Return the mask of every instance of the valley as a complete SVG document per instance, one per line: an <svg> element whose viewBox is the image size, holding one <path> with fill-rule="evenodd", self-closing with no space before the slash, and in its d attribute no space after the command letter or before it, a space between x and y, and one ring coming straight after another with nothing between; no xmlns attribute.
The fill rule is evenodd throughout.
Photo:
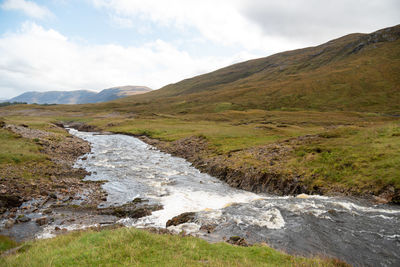
<svg viewBox="0 0 400 267"><path fill-rule="evenodd" d="M53 228L76 220L83 213L91 214L80 221L82 225L91 225L89 232L77 232L45 241L28 241L28 248L3 260L14 266L31 256L37 262L48 262L34 253L67 242L77 247L70 249L69 258L77 254L76 249L91 240L96 244L107 237L114 246L118 238L126 240L131 236L140 236L140 246L149 240L163 243L176 242L185 246L201 246L206 250L217 247L227 254L253 253L258 255L251 260L276 259L275 265L303 265L341 266L347 263L363 265L374 261L366 256L375 252L368 252L368 245L357 256L347 255L337 244L360 247L381 235L394 237L389 241L383 238L379 249L395 251L399 232L394 232L400 198L400 44L400 25L367 34L351 34L314 47L285 52L241 63L165 86L160 89L103 103L72 105L14 105L0 108L0 168L3 219L17 225L25 225L20 217L51 208L55 219L48 222L53 236L67 231L68 227ZM251 200L228 202L214 201L211 209L226 214L227 219L240 216L253 208L273 207L287 224L280 236L266 226L255 231L254 225L230 224L231 233L216 227L220 236L211 241L231 241L235 245L267 242L269 246L301 257L290 256L266 247L257 245L246 248L204 243L192 237L179 238L156 223L146 224L147 231L164 232L161 236L135 229L119 229L121 217L131 217L134 226L163 212L164 201L154 203L145 195L136 194L137 185L126 191L107 191L107 184L117 172L130 173L124 165L114 164L113 153L120 150L119 158L133 154L128 162L147 155L147 149L135 154L133 149L149 146L162 155L179 157L173 159L194 167L197 173L225 186L233 197L236 193L252 196ZM197 221L204 221L209 207L189 207L179 212L195 212ZM109 149L109 156L101 163L101 148L93 155L98 142L117 146ZM298 235L299 240L331 233L325 239L300 242L297 248L292 236L303 232L310 236ZM377 264L388 258L387 266L395 266L399 259L395 252L378 259ZM207 253L207 261L222 265L231 260ZM172 183L160 186L173 191L174 181L179 185L190 182L171 176ZM39 203L23 209L18 206L37 198ZM375 229L374 221L382 227L387 223L387 234ZM190 253L189 258L201 265L203 258ZM111 198L116 198L117 205L109 210L101 210L108 207ZM247 261L239 256L236 265L251 265ZM332 221L345 226L334 233ZM182 227L177 233L186 236L191 231ZM191 184L190 188L202 191L206 185L199 182L197 189ZM96 178L105 161L111 164ZM130 244L120 251L130 251L138 246ZM69 132L62 128L68 126L80 132ZM382 222L370 220L369 215L381 218ZM162 223L178 214L167 214ZM313 224L319 233L306 230ZM127 177L141 177L146 171ZM91 254L87 257L91 264L95 256ZM359 227L364 234L354 234ZM266 234L263 238L251 231ZM354 244L347 243L355 236ZM267 218L281 218L276 214ZM188 258L180 258L182 265ZM30 236L17 241L30 240ZM326 249L325 254L316 248ZM111 225L113 229L101 230ZM300 206L293 210L286 207ZM117 239L109 238L115 234Z"/></svg>

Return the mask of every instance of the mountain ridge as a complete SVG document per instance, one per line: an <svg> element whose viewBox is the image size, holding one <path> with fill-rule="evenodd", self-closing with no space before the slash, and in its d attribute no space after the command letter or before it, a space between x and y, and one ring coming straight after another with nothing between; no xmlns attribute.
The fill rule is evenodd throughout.
<svg viewBox="0 0 400 267"><path fill-rule="evenodd" d="M118 87L114 87L103 90L99 92L88 90L62 91L50 91L42 92L32 91L26 92L16 97L12 98L7 101L11 102L25 102L29 104L35 103L40 104L85 104L94 103L105 102L132 95L137 94L145 93L151 91L151 89L147 87L143 86L122 86Z"/></svg>

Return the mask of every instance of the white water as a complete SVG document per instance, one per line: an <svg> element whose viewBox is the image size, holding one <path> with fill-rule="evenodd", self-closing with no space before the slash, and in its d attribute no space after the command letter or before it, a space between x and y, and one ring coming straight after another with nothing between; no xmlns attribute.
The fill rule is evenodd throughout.
<svg viewBox="0 0 400 267"><path fill-rule="evenodd" d="M88 133L82 133L75 130L70 130L73 134L92 142L92 151L87 160L79 160L75 167L83 167L90 171L97 172L86 178L92 180L109 180L104 186L109 195L107 201L112 205L120 205L130 201L137 197L148 198L163 205L163 210L155 211L152 215L132 223L136 226L144 226L165 227L167 220L184 212L220 209L232 203L247 203L260 197L260 195L245 191L232 188L215 178L203 173L192 167L185 160L154 150L150 150L150 146L137 139L128 136L118 135L95 135ZM127 144L135 149L127 149Z"/></svg>

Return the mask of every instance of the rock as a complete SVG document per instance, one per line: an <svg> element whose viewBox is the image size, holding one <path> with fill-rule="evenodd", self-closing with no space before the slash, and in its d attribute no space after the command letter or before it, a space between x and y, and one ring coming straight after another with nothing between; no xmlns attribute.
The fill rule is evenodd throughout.
<svg viewBox="0 0 400 267"><path fill-rule="evenodd" d="M48 194L50 198L57 199L57 195L54 193L50 193Z"/></svg>
<svg viewBox="0 0 400 267"><path fill-rule="evenodd" d="M98 223L101 225L110 225L114 224L114 221L103 221Z"/></svg>
<svg viewBox="0 0 400 267"><path fill-rule="evenodd" d="M113 215L119 217L125 217L136 218L140 218L146 216L151 215L151 210L145 208L129 209L120 209L116 208L112 214Z"/></svg>
<svg viewBox="0 0 400 267"><path fill-rule="evenodd" d="M6 125L4 121L0 120L0 128L6 127L4 126Z"/></svg>
<svg viewBox="0 0 400 267"><path fill-rule="evenodd" d="M70 124L69 123L68 127L73 128L80 131L88 132L92 132L96 131L96 127L91 125L88 125L84 123L80 122L74 122Z"/></svg>
<svg viewBox="0 0 400 267"><path fill-rule="evenodd" d="M42 226L48 223L49 221L47 217L40 217L42 218L37 218L35 221L37 225Z"/></svg>
<svg viewBox="0 0 400 267"><path fill-rule="evenodd" d="M186 212L174 217L166 222L166 227L172 226L176 226L184 223L193 222L195 218L195 213L193 212Z"/></svg>
<svg viewBox="0 0 400 267"><path fill-rule="evenodd" d="M99 213L103 215L111 215L122 218L125 217L136 218L140 218L146 216L151 215L152 211L158 210L162 209L162 206L158 205L150 205L139 203L130 203L117 207L109 207L111 208L98 209Z"/></svg>
<svg viewBox="0 0 400 267"><path fill-rule="evenodd" d="M11 228L14 224L15 223L14 220L10 219L6 221L5 224L5 228L7 229Z"/></svg>
<svg viewBox="0 0 400 267"><path fill-rule="evenodd" d="M0 207L10 208L14 207L18 207L22 204L23 200L17 196L13 195L0 195Z"/></svg>
<svg viewBox="0 0 400 267"><path fill-rule="evenodd" d="M46 209L42 211L42 214L51 214L53 211L50 209Z"/></svg>
<svg viewBox="0 0 400 267"><path fill-rule="evenodd" d="M231 236L229 240L233 242L237 242L238 241L241 239L239 236Z"/></svg>
<svg viewBox="0 0 400 267"><path fill-rule="evenodd" d="M296 198L305 199L311 198L309 197L311 196L303 193L298 195L297 194Z"/></svg>
<svg viewBox="0 0 400 267"><path fill-rule="evenodd" d="M133 203L141 203L147 200L143 200L143 199L138 197L138 198L133 199L132 202Z"/></svg>
<svg viewBox="0 0 400 267"><path fill-rule="evenodd" d="M210 233L214 231L217 225L202 225L200 228L200 230L205 231L208 233Z"/></svg>
<svg viewBox="0 0 400 267"><path fill-rule="evenodd" d="M385 204L389 203L389 200L386 198L377 196L373 196L375 203L380 204Z"/></svg>
<svg viewBox="0 0 400 267"><path fill-rule="evenodd" d="M242 238L238 236L231 236L227 242L234 245L241 246L245 246L245 247L249 246L249 245L244 238Z"/></svg>
<svg viewBox="0 0 400 267"><path fill-rule="evenodd" d="M21 223L22 223L28 222L32 219L28 217L25 215L19 215L16 220L16 222Z"/></svg>

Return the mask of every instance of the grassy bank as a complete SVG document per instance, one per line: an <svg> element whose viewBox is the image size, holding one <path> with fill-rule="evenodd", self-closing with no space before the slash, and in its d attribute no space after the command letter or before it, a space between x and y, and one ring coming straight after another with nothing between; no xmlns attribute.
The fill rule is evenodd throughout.
<svg viewBox="0 0 400 267"><path fill-rule="evenodd" d="M266 246L240 247L230 245L225 243L211 244L198 238L153 234L145 231L134 229L122 228L115 230L105 230L98 232L91 231L85 232L77 232L51 239L29 242L24 245L20 252L14 255L0 258L1 266L117 266L238 266L346 266L337 260L310 259L292 256L278 252Z"/></svg>

